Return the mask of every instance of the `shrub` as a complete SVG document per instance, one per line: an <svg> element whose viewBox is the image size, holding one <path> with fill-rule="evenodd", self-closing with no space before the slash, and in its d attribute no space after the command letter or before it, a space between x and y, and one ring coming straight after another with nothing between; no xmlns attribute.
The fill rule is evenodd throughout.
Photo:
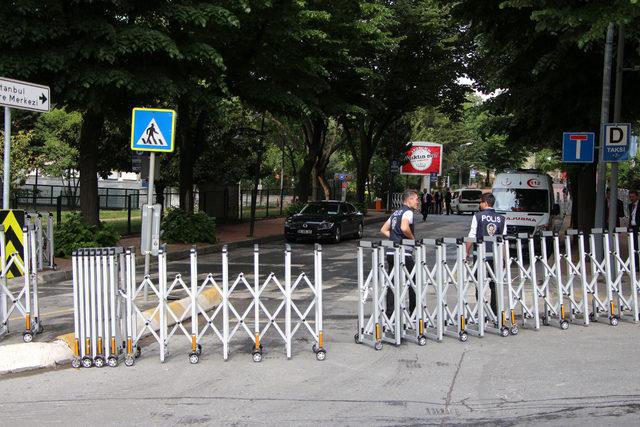
<svg viewBox="0 0 640 427"><path fill-rule="evenodd" d="M55 255L59 257L67 257L71 255L73 250L80 248L95 247L111 247L115 246L121 236L109 226L103 222L96 226L91 226L86 223L79 213L71 213L60 225L56 226L54 231Z"/></svg>
<svg viewBox="0 0 640 427"><path fill-rule="evenodd" d="M166 213L162 221L163 239L169 242L196 243L200 242L213 243L217 242L216 235L216 225L215 218L209 216L202 212L195 213L191 213L178 209L169 209Z"/></svg>
<svg viewBox="0 0 640 427"><path fill-rule="evenodd" d="M296 202L291 204L286 208L285 212L287 217L291 216L297 213L299 213L306 204L307 203L301 202Z"/></svg>

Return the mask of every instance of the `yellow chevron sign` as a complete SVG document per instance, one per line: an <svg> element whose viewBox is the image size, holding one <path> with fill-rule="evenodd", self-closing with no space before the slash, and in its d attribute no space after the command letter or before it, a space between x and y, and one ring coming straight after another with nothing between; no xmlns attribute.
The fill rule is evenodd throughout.
<svg viewBox="0 0 640 427"><path fill-rule="evenodd" d="M15 252L20 264L24 265L24 259L23 255L24 249L23 234L23 230L25 219L25 214L23 210L0 210L0 223L3 225L5 234L5 256L7 262ZM23 276L24 272L18 265L14 263L10 267L7 273L7 278L11 278Z"/></svg>

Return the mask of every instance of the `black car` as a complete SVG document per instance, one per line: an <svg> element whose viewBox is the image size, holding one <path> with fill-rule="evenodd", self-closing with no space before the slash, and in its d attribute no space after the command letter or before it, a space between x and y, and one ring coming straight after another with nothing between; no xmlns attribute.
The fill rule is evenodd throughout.
<svg viewBox="0 0 640 427"><path fill-rule="evenodd" d="M309 203L298 213L288 218L285 222L285 236L287 240L291 242L306 239L314 240L325 239L330 240L337 243L341 241L343 237L349 236L362 237L363 229L363 214L356 209L352 204L338 201L319 201Z"/></svg>

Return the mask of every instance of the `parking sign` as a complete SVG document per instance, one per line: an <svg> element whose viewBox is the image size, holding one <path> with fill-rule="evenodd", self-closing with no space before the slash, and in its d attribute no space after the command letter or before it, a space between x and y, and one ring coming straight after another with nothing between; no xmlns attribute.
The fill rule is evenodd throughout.
<svg viewBox="0 0 640 427"><path fill-rule="evenodd" d="M615 124L604 124L602 130L603 134L604 146L603 159L607 162L615 162L624 161L629 159L630 124Z"/></svg>

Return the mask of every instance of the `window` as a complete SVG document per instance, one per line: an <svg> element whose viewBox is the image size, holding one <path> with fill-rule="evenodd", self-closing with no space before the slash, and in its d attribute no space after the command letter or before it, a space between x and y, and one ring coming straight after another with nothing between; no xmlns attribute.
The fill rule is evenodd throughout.
<svg viewBox="0 0 640 427"><path fill-rule="evenodd" d="M301 214L320 215L338 215L340 211L340 203L308 203L300 212Z"/></svg>
<svg viewBox="0 0 640 427"><path fill-rule="evenodd" d="M482 191L478 190L464 190L466 191L462 191L460 195L460 199L465 199L463 200L470 201L479 202L480 198L482 194Z"/></svg>
<svg viewBox="0 0 640 427"><path fill-rule="evenodd" d="M510 212L522 212L545 213L549 212L549 194L547 190L539 189L493 189L493 194L496 198L495 209L501 211Z"/></svg>
<svg viewBox="0 0 640 427"><path fill-rule="evenodd" d="M346 212L350 214L357 212L357 209L352 205L348 203L344 205L346 206Z"/></svg>

